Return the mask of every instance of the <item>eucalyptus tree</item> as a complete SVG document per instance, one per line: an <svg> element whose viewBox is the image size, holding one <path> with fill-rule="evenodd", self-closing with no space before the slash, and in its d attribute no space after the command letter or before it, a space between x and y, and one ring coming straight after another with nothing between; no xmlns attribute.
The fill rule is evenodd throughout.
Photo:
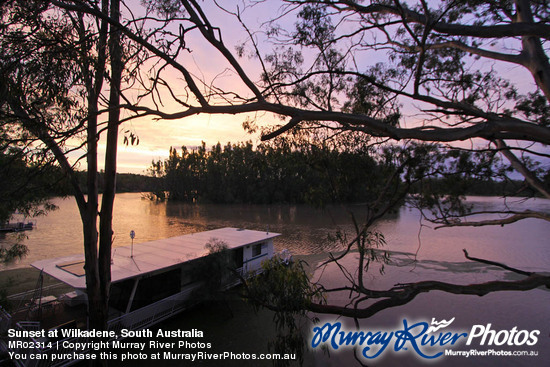
<svg viewBox="0 0 550 367"><path fill-rule="evenodd" d="M14 0L3 3L1 7L2 25L0 29L1 71L3 81L0 94L0 113L5 133L5 144L23 144L32 147L34 151L42 150L47 157L53 157L70 181L83 224L86 279L89 306L90 328L106 328L107 306L110 283L110 267L112 232L112 210L114 198L116 167L116 153L118 141L121 85L123 64L129 58L122 53L122 39L116 29L110 29L106 21L96 20L81 12L67 10L52 6L51 2ZM98 141L102 132L106 133L105 185L100 212L98 208ZM105 0L100 3L90 2L90 6L98 6L99 11L115 20L120 18L120 0L109 1ZM79 162L83 157L86 161L87 179L85 187L81 187L76 172ZM108 79L109 92L104 91ZM76 162L70 158L76 154ZM85 154L78 158L83 149ZM98 214L100 218L98 234Z"/></svg>

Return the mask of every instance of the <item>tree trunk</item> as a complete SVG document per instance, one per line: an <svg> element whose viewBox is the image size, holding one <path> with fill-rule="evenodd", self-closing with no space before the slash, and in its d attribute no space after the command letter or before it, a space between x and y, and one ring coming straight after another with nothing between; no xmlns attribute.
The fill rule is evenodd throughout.
<svg viewBox="0 0 550 367"><path fill-rule="evenodd" d="M98 241L97 222L98 203L97 152L97 99L93 93L89 96L88 103L89 114L87 132L87 192L88 198L85 212L81 214L83 224L85 263L86 282L87 286L89 326L94 329L100 325L99 321L100 317L95 313L99 299L99 280L97 264L97 245Z"/></svg>
<svg viewBox="0 0 550 367"><path fill-rule="evenodd" d="M113 233L112 226L113 211L116 188L116 175L117 153L118 135L120 111L120 91L122 70L123 66L122 61L122 54L120 40L120 31L111 27L109 46L111 62L111 73L109 107L107 138L105 162L105 171L104 188L102 200L100 220L99 255L99 274L101 299L103 303L101 308L108 309L108 305L111 277L111 257L112 237ZM117 23L120 16L120 0L113 0L111 3L110 14L111 18Z"/></svg>
<svg viewBox="0 0 550 367"><path fill-rule="evenodd" d="M81 213L83 225L86 280L86 288L88 299L88 327L92 329L103 330L107 328L107 308L101 292L101 280L98 259L98 232L97 228L98 214L98 168L97 149L98 133L97 129L98 123L98 102L103 84L106 58L106 44L108 32L107 22L102 22L100 30L100 34L97 48L98 60L94 66L95 72L93 79L89 78L87 86L88 97L87 158L88 171L87 176L87 189L88 199L85 213ZM108 12L109 0L102 0L102 12Z"/></svg>
<svg viewBox="0 0 550 367"><path fill-rule="evenodd" d="M550 64L545 52L540 38L533 36L522 36L522 55L526 60L525 65L532 75L537 85L541 90L549 102L550 100ZM531 7L531 2L528 0L516 0L516 22L531 23L534 23Z"/></svg>

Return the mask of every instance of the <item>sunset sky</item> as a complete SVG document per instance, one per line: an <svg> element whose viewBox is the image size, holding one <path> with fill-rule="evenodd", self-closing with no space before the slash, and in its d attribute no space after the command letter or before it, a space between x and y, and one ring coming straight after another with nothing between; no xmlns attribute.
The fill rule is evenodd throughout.
<svg viewBox="0 0 550 367"><path fill-rule="evenodd" d="M126 122L121 126L118 151L118 173L146 173L152 161L167 158L170 147L180 148L183 144L189 148L199 146L203 140L208 148L217 143L225 144L251 140L256 144L260 135L251 135L243 129L242 124L248 116L244 115L203 115L177 120L160 120L149 117L141 118ZM225 89L246 93L244 86L235 78L221 55L204 41L197 31L186 37L186 42L191 49L192 53L182 53L183 57L179 61L187 67L196 77L209 83L214 82ZM201 3L211 22L222 30L224 42L231 51L235 50L235 45L243 43L246 39L246 34L234 17L222 11L211 2ZM174 92L183 94L185 83L179 73L173 70L167 70L163 75L164 79L169 81ZM258 14L266 14L254 9L245 11L245 19L251 27L260 28L261 19ZM254 60L244 57L240 60L255 81L258 77L260 68ZM139 145L123 145L124 134L128 130L139 137ZM166 97L162 111L171 113L182 110L175 102ZM104 165L105 140L103 136L99 143L99 154L100 170ZM135 16L141 13L140 0L133 0L128 3L134 6L131 11ZM266 121L280 123L279 119L259 113L259 118ZM73 162L86 152L72 152L70 156ZM141 90L131 90L126 92L127 97L133 98L133 94L138 94ZM85 169L85 162L81 161L80 169ZM130 116L129 112L124 112L122 118ZM75 141L70 146L77 146L81 142ZM230 6L236 7L239 2L232 2Z"/></svg>
<svg viewBox="0 0 550 367"><path fill-rule="evenodd" d="M150 165L152 160L167 158L170 147L180 148L183 144L189 148L199 146L203 140L209 148L219 141L222 145L228 142L236 142L250 140L256 140L256 136L248 135L241 126L245 116L228 116L222 115L212 116L202 115L181 120L169 121L135 121L130 124L126 124L123 128L130 128L137 133L140 141L138 146L122 145L123 138L121 135L118 156L118 171L122 173L144 173ZM100 143L100 149L104 152L104 145Z"/></svg>
<svg viewBox="0 0 550 367"><path fill-rule="evenodd" d="M145 173L152 161L167 158L170 146L179 148L183 145L190 147L199 146L203 140L208 147L217 143L236 142L250 140L257 140L257 136L253 136L245 132L241 125L247 116L215 115L217 116L201 115L179 120L155 120L151 118L144 118L125 123L121 128L121 135L119 139L118 164L118 171L122 173ZM213 62L212 53L216 51L203 47L204 41L198 36L189 40L192 53L184 53L186 66L190 69L199 77L211 82L223 70ZM226 14L209 2L202 4L210 16L212 22L222 29L225 42L233 49L233 45L244 41L245 34L240 31L238 24L233 17ZM124 133L127 129L139 136L139 145L123 145ZM178 92L178 83L185 85L178 73L169 70L170 81L174 90ZM163 109L166 112L178 112L178 106L174 103L167 103ZM100 141L99 148L101 162L104 156L105 143ZM249 63L248 59L242 59L245 64ZM248 18L253 24L255 19ZM234 29L226 33L225 29ZM135 0L137 7L140 0ZM131 10L136 15L136 8Z"/></svg>
<svg viewBox="0 0 550 367"><path fill-rule="evenodd" d="M189 148L199 146L203 140L208 148L220 141L222 145L229 142L234 143L250 140L255 144L259 142L259 135L250 135L241 126L247 115L201 115L179 120L154 120L150 118L144 118L126 123L122 126L118 154L118 171L122 173L145 173L152 161L167 158L170 147L180 148L183 144ZM196 77L209 83L215 83L226 90L236 91L243 94L247 94L247 89L236 77L217 50L207 45L198 32L194 32L194 36L186 37L186 42L191 49L192 53L183 53L184 58L180 60ZM231 51L235 51L235 46L243 43L248 37L235 17L222 11L211 2L201 3L211 23L221 29L223 41ZM265 30L264 23L268 18L277 16L282 10L274 7L268 3L244 10L243 18L248 27L253 30ZM496 66L505 74L511 75L529 88L534 82L524 69L509 64ZM259 79L260 66L257 59L245 56L239 60L253 81ZM168 70L164 77L169 82L175 93L183 92L184 83L179 72ZM255 120L264 125L280 124L281 120L269 114L257 114ZM129 146L122 144L126 129L139 136L139 145ZM177 103L166 100L162 110L166 112L179 112ZM383 61L385 56L385 52L379 52L365 61L365 65ZM238 5L242 11L242 3L238 1L220 3L235 10ZM274 45L270 44L261 44L263 54L269 53ZM282 19L281 24L290 28L295 22L291 19ZM410 110L411 116L407 118L405 124L410 127L414 122L413 111ZM99 142L100 162L103 162L104 142ZM134 16L139 10L132 8ZM140 0L134 0L137 6ZM259 33L258 37L265 36ZM407 105L404 110L407 114Z"/></svg>

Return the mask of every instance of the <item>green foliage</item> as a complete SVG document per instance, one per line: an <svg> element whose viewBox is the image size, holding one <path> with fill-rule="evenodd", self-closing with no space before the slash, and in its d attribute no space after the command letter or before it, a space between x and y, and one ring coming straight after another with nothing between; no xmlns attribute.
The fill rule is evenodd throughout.
<svg viewBox="0 0 550 367"><path fill-rule="evenodd" d="M269 348L275 353L296 353L302 364L305 348L305 342L302 332L302 323L307 317L306 308L311 302L324 302L322 291L309 281L308 275L302 262L295 262L285 265L277 256L262 263L262 274L247 281L245 295L256 308L267 306L275 312L273 319L277 329L277 337L269 343ZM279 365L288 365L289 361L278 360L273 362Z"/></svg>
<svg viewBox="0 0 550 367"><path fill-rule="evenodd" d="M371 78L360 79L356 80L349 88L347 95L348 100L343 107L344 111L356 114L362 114L370 117L377 118L392 126L397 126L401 117L400 107L393 95L388 91L378 87L370 81L378 82L392 78L396 78L395 70L385 68L381 62L373 67L368 72Z"/></svg>
<svg viewBox="0 0 550 367"><path fill-rule="evenodd" d="M87 109L80 106L82 86L80 80L82 73L76 60L89 51L83 48L89 47L91 43L74 44L76 33L70 19L55 11L48 11L49 2L12 0L1 5L2 27L0 27L0 72L3 82L0 88L0 124L11 127L10 137L15 137L22 142L38 138L42 132L41 127L35 124L30 124L29 119L36 119L43 122L48 127L50 136L56 138L65 131L71 131L72 135L77 136ZM22 129L17 125L26 127Z"/></svg>
<svg viewBox="0 0 550 367"><path fill-rule="evenodd" d="M381 265L379 270L380 274L384 274L386 265L390 263L391 254L387 251L378 250L386 245L386 240L384 234L378 231L364 231L361 235L358 242L359 246L360 255L363 256L366 261L364 265L364 271L367 272L371 263L380 263Z"/></svg>
<svg viewBox="0 0 550 367"><path fill-rule="evenodd" d="M366 228L360 228L354 216L352 219L355 227L355 239L351 242L353 246L349 247L350 239L346 233L338 231L333 235L329 234L328 236L328 240L336 245L334 247L346 248L350 247L348 251L356 251L359 255L359 263L361 264L362 272L367 274L370 264L375 263L380 264L379 272L383 275L385 271L385 265L390 264L391 256L390 252L380 249L386 245L386 240L384 234L379 231Z"/></svg>
<svg viewBox="0 0 550 367"><path fill-rule="evenodd" d="M296 23L296 30L293 36L295 43L304 46L309 46L316 45L322 47L324 43L330 40L334 35L334 27L331 23L331 18L327 16L327 11L325 7L321 5L305 5L300 11L298 15L300 21Z"/></svg>
<svg viewBox="0 0 550 367"><path fill-rule="evenodd" d="M47 200L53 194L61 194L60 189L64 184L63 176L58 168L43 160L43 158L36 158L31 156L21 149L14 148L11 148L0 151L0 196L0 225L8 221L13 213L18 212L26 216L35 216L42 215L57 208Z"/></svg>
<svg viewBox="0 0 550 367"><path fill-rule="evenodd" d="M159 15L167 19L178 16L182 16L184 13L183 7L180 0L141 0L141 2L145 7L149 11L154 11Z"/></svg>
<svg viewBox="0 0 550 367"><path fill-rule="evenodd" d="M223 300L223 289L234 277L232 270L235 269L235 265L232 253L228 248L227 244L217 239L213 238L204 246L208 252L208 256L193 262L192 269L192 278L201 280L201 287L194 291L193 298L200 301Z"/></svg>
<svg viewBox="0 0 550 367"><path fill-rule="evenodd" d="M163 177L170 199L189 201L202 201L220 203L254 203L265 204L282 202L324 204L334 202L348 202L367 201L372 194L372 188L376 179L384 175L383 168L368 153L368 148L359 146L355 147L340 146L339 150L326 144L311 144L306 142L290 143L285 140L277 140L271 143L259 145L255 150L251 143L229 144L222 147L219 143L207 151L205 145L191 151L186 147L182 147L181 153L171 148L169 158L163 162L154 162L151 170L156 177Z"/></svg>
<svg viewBox="0 0 550 367"><path fill-rule="evenodd" d="M24 257L28 254L28 248L24 245L20 243L17 243L8 248L0 247L0 262L5 263L9 263L17 259L20 259Z"/></svg>
<svg viewBox="0 0 550 367"><path fill-rule="evenodd" d="M534 93L530 93L526 96L522 96L518 101L516 105L516 109L524 114L526 118L530 119L535 123L545 126L550 126L550 107L548 103L548 100L538 91Z"/></svg>
<svg viewBox="0 0 550 367"><path fill-rule="evenodd" d="M49 2L11 0L0 3L0 80L0 159L0 221L6 220L13 211L19 211L26 215L42 214L53 208L45 199L52 195L67 195L67 182L59 167L52 164L55 158L51 148L55 143L63 150L68 137L80 138L86 109L82 107L82 70L75 61L84 55L92 55L84 48L91 46L86 42L75 45L76 32L70 18L52 9Z"/></svg>

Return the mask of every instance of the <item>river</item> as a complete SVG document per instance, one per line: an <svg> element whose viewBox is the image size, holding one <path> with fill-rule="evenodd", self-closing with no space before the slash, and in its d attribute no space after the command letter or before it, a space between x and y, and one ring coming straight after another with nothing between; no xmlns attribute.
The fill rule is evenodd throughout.
<svg viewBox="0 0 550 367"><path fill-rule="evenodd" d="M382 276L374 264L366 279L367 285L376 289L391 288L394 284L427 280L435 280L464 284L500 279L519 279L517 275L499 268L469 261L464 258L463 249L467 249L471 256L493 260L527 271L548 272L550 268L550 225L542 220L530 219L504 226L433 229L428 223L421 223L418 211L402 207L398 213L379 222L376 229L384 233L387 243L385 249L391 251L392 264L387 266ZM136 231L135 243L228 226L282 233L275 243L276 251L287 247L293 254L312 255L341 250L341 246L327 239L338 229L351 234L350 210L360 219L360 206L332 206L320 210L302 205L203 205L157 202L142 199L140 194L119 194L116 199L114 217L114 247L130 244L130 230ZM533 347L503 347L504 349L538 351L538 357L468 357L468 365L550 365L550 294L547 290L537 289L526 292L506 292L494 293L483 297L450 295L442 292L433 292L421 295L405 306L386 310L368 320L368 329L373 330L403 327L402 319L427 321L457 318L452 326L469 332L473 325L484 325L491 323L494 330L511 330L514 326L519 330L540 330L539 342ZM36 229L24 233L29 252L28 257L6 268L22 267L40 259L82 253L82 235L80 219L74 199L54 199L59 209L36 219ZM522 210L529 209L550 212L550 200L538 199L532 200L511 199L506 204L508 208ZM328 287L341 285L346 279L335 266L315 271L314 277ZM410 359L411 353L388 353L381 364L424 365L422 359ZM502 205L498 198L471 197L467 200L478 209L495 210ZM323 365L340 365L349 361L351 353L332 353L330 360L318 353L313 358ZM464 366L465 357L446 357L446 365ZM328 296L331 303L344 304L349 300L342 293ZM342 264L353 271L358 256L352 254L344 259ZM16 234L0 234L0 244L13 243ZM333 321L334 317L322 316L321 320ZM487 345L476 348L481 351L489 349Z"/></svg>
<svg viewBox="0 0 550 367"><path fill-rule="evenodd" d="M275 244L278 250L287 248L296 254L317 254L340 248L326 238L330 234L334 235L337 229L351 233L352 228L350 212L354 212L359 219L361 214L361 206L334 206L318 209L303 205L230 205L170 203L143 200L140 193L117 194L114 213L114 247L129 245L131 240L129 234L132 229L136 232L134 243L138 243L227 226L269 231L281 233ZM550 225L543 221L534 219L524 220L504 227L452 228L433 230L431 225L424 222L421 228L419 211L402 207L397 214L380 222L377 227L386 237L388 250L417 254L416 260L430 260L444 262L464 260L462 249L467 248L472 256L491 259L529 270L547 270L550 263L550 253L548 249L550 234ZM20 233L0 234L0 245L12 244L18 234L26 237L23 242L29 247L29 255L21 261L8 266L8 268L25 266L39 259L82 253L82 226L75 201L71 198L52 200L59 208L45 216L36 218L37 227L33 230ZM540 210L550 213L550 200L537 199L526 202L517 199L507 202L509 208ZM468 202L483 210L498 209L499 198L470 197Z"/></svg>

